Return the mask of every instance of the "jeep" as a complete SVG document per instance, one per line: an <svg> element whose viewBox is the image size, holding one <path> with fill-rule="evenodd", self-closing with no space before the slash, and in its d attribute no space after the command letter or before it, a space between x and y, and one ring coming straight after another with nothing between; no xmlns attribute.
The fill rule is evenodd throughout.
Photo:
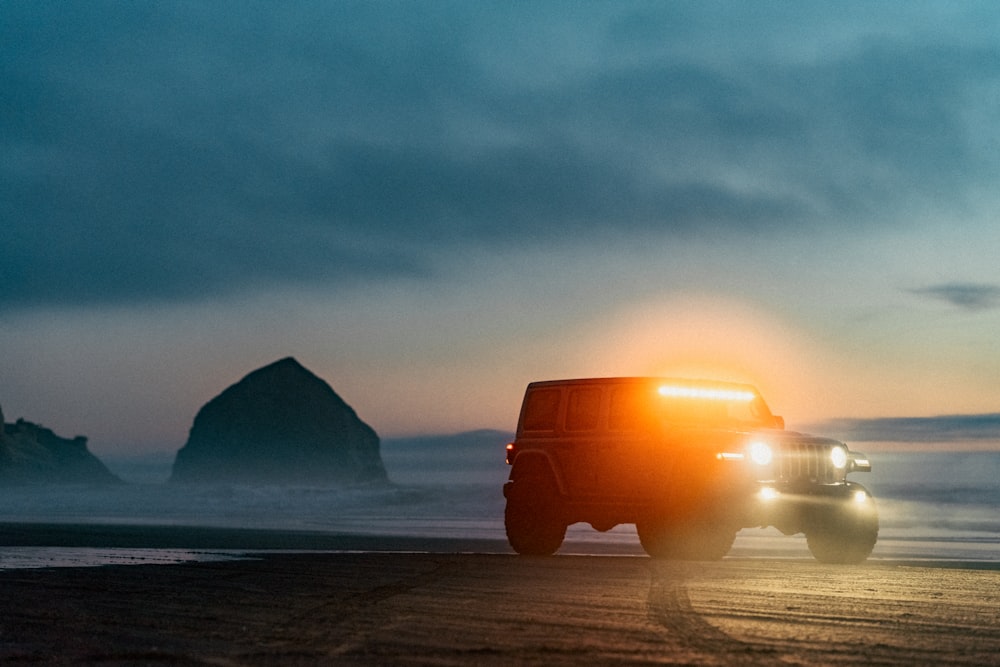
<svg viewBox="0 0 1000 667"><path fill-rule="evenodd" d="M621 524L634 524L643 550L652 557L691 560L719 560L729 551L740 528L773 526L786 535L804 533L810 553L823 563L860 563L869 556L878 538L878 517L873 498L865 487L846 478L849 473L871 471L869 460L840 441L785 430L783 418L773 415L757 390L751 385L696 380L657 378L597 378L533 382L526 389L514 441L505 446L510 475L504 486L506 535L512 548L521 555L549 555L560 549L568 525L584 521L600 532Z"/></svg>

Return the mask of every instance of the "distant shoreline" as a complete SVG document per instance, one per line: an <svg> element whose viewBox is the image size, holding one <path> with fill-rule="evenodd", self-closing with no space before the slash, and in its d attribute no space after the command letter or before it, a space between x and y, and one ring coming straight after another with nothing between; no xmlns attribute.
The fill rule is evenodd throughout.
<svg viewBox="0 0 1000 667"><path fill-rule="evenodd" d="M507 542L503 539L345 533L289 529L268 529L132 523L122 524L101 523L17 522L0 522L0 548L36 547L57 549L220 550L251 555L257 552L285 552L471 554L514 555ZM937 548L954 542L930 537L912 539L887 537L882 539L868 565L911 565L953 569L1000 570L1000 559L995 558L992 541L971 541L992 557L979 559L968 548L948 554L949 550ZM770 559L776 561L813 561L802 544L790 537L756 538L751 536L738 541L726 559ZM638 542L567 540L556 557L574 555L646 557Z"/></svg>
<svg viewBox="0 0 1000 667"><path fill-rule="evenodd" d="M162 524L110 523L11 522L0 522L0 546L136 548L274 550L361 551L404 551L510 553L505 541L491 539L367 535L290 529L263 529Z"/></svg>

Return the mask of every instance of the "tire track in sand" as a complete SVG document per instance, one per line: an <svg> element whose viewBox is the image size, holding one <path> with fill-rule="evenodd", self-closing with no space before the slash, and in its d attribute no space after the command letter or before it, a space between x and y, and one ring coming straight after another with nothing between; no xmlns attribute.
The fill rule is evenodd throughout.
<svg viewBox="0 0 1000 667"><path fill-rule="evenodd" d="M773 648L758 646L736 639L709 622L691 606L687 583L699 572L697 563L658 561L653 561L650 568L651 580L647 603L650 620L668 632L672 639L685 647L713 657L725 656L723 663L733 662L743 665L767 665L784 664L775 653Z"/></svg>

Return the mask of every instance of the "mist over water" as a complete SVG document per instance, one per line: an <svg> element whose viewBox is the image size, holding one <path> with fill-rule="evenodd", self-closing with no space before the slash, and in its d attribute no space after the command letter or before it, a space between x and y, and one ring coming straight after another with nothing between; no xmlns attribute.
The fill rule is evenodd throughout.
<svg viewBox="0 0 1000 667"><path fill-rule="evenodd" d="M920 534L944 537L973 537L996 538L1000 535L1000 451L936 451L932 452L882 451L870 455L873 465L872 473L852 476L870 488L879 504L881 520L885 529L905 534Z"/></svg>
<svg viewBox="0 0 1000 667"><path fill-rule="evenodd" d="M502 485L509 470L503 460L503 434L498 434L495 445L487 440L473 447L416 440L384 442L382 454L392 483L388 485L335 487L311 486L187 485L169 484L170 458L107 462L128 484L105 488L69 487L18 488L0 490L0 520L10 522L115 523L285 529L375 535L504 539ZM869 453L874 471L850 476L871 489L879 509L881 523L880 540L872 557L910 553L921 556L1000 561L1000 451L898 451L875 445ZM744 545L771 545L807 557L802 536L787 538L772 530L744 530L737 539L734 554ZM581 523L569 529L566 544L600 542L638 544L633 527L624 525L602 534Z"/></svg>

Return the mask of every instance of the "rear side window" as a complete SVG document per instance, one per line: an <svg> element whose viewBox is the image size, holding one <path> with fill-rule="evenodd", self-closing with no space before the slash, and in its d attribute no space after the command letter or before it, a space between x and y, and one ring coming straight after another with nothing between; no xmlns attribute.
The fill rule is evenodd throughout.
<svg viewBox="0 0 1000 667"><path fill-rule="evenodd" d="M559 389L538 389L530 392L527 397L523 420L523 429L527 431L555 431L561 394Z"/></svg>
<svg viewBox="0 0 1000 667"><path fill-rule="evenodd" d="M566 419L566 429L573 431L596 429L598 425L601 394L601 390L596 388L573 389L569 395Z"/></svg>

